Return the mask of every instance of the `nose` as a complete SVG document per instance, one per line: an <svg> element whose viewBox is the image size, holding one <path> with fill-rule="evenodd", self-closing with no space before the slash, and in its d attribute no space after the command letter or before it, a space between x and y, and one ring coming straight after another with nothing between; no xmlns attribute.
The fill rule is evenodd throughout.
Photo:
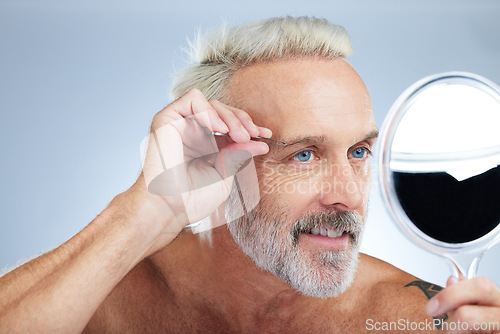
<svg viewBox="0 0 500 334"><path fill-rule="evenodd" d="M345 211L356 210L362 207L364 203L364 185L366 176L361 175L354 170L348 159L343 159L343 160L333 162L325 166L322 181L320 197L321 204L328 206L340 211Z"/></svg>

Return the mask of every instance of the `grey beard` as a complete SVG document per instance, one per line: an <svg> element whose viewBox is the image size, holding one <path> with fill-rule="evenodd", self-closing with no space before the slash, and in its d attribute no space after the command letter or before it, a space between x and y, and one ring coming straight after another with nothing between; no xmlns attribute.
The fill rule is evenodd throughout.
<svg viewBox="0 0 500 334"><path fill-rule="evenodd" d="M288 218L285 212L272 215L270 211L260 207L262 202L256 208L240 218L228 224L228 228L234 240L253 261L259 267L281 278L302 294L315 297L325 298L334 297L345 291L352 282L358 265L359 247L363 223L361 216L353 211L346 211L329 213L307 214L296 220L290 231ZM330 226L340 230L347 231L351 237L351 247L342 251L334 251L318 250L313 253L307 253L299 246L298 237L301 232L309 232L311 228L319 225Z"/></svg>

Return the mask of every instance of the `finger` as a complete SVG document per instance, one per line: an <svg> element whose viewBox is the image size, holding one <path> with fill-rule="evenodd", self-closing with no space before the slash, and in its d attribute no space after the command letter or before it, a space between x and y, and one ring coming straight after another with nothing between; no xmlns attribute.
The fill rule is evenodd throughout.
<svg viewBox="0 0 500 334"><path fill-rule="evenodd" d="M211 100L210 103L221 113L220 116L223 120L229 122L234 121L233 116L234 115L239 121L239 123L235 121L232 128L235 129L235 132L239 132L240 122L244 129L245 141L247 132L251 138L259 136L268 138L272 136L272 131L266 127L256 126L251 117L248 113L240 109L230 106L223 104L216 100ZM233 114L232 116L228 111L232 112ZM231 136L234 133L230 133ZM234 141L238 141L233 139Z"/></svg>
<svg viewBox="0 0 500 334"><path fill-rule="evenodd" d="M464 305L471 304L475 304L487 306L495 306L500 307L500 289L489 279L482 277L477 277L470 280L462 280L444 289L431 299L426 306L426 312L431 316L438 316L456 309Z"/></svg>
<svg viewBox="0 0 500 334"><path fill-rule="evenodd" d="M223 133L228 133L229 129L225 122L220 118L217 112L201 92L195 89L192 94L184 97L190 105L191 110L194 115L197 116L197 120L211 131L215 131Z"/></svg>
<svg viewBox="0 0 500 334"><path fill-rule="evenodd" d="M446 285L447 287L452 285L460 281L468 279L461 273L458 274L458 275L458 279L457 277L453 275L448 278Z"/></svg>
<svg viewBox="0 0 500 334"><path fill-rule="evenodd" d="M248 113L240 109L231 106L227 106L229 110L231 110L234 114L240 121L252 138L253 137L259 136L260 132L259 129L254 123L252 119Z"/></svg>
<svg viewBox="0 0 500 334"><path fill-rule="evenodd" d="M448 287L456 283L457 283L458 280L457 279L455 276L450 276L447 281L446 283L446 287Z"/></svg>
<svg viewBox="0 0 500 334"><path fill-rule="evenodd" d="M236 115L251 137L255 137L259 136L268 138L272 136L272 131L268 128L255 125L250 115L246 112L240 109L230 106L225 106L230 110Z"/></svg>
<svg viewBox="0 0 500 334"><path fill-rule="evenodd" d="M220 117L229 128L229 134L232 140L238 143L244 143L250 141L250 134L241 121L228 106L223 104L220 102L215 100L211 100L210 103L216 111Z"/></svg>
<svg viewBox="0 0 500 334"><path fill-rule="evenodd" d="M496 307L481 306L475 305L466 305L460 307L449 315L448 319L442 323L441 329L443 333L496 333L500 332L500 309Z"/></svg>
<svg viewBox="0 0 500 334"><path fill-rule="evenodd" d="M260 142L249 142L245 144L232 143L220 151L214 162L214 166L223 180L234 175L254 156L264 154L268 152L269 148L267 144Z"/></svg>
<svg viewBox="0 0 500 334"><path fill-rule="evenodd" d="M172 103L157 114L159 118L166 116L167 121L171 122L175 114L184 117L194 116L198 123L209 129L211 131L215 131L223 133L227 133L229 130L226 124L222 121L217 113L205 97L202 92L197 89L192 89ZM161 123L156 126L160 127L166 123Z"/></svg>
<svg viewBox="0 0 500 334"><path fill-rule="evenodd" d="M225 136L215 136L215 139L219 148L223 148L229 144L234 143L234 142L231 137ZM272 132L270 129L263 127L258 127L259 129L259 136L265 138L271 138L272 136Z"/></svg>
<svg viewBox="0 0 500 334"><path fill-rule="evenodd" d="M259 136L266 138L268 138L272 137L272 131L270 129L263 127L258 126L259 132Z"/></svg>
<svg viewBox="0 0 500 334"><path fill-rule="evenodd" d="M231 190L234 177L238 172L252 162L252 156L266 153L269 149L266 144L257 142L249 142L245 144L232 143L218 153L212 165L204 159L194 159L187 167L188 171L196 170L196 173L190 173L187 179L187 191L182 192L182 197L185 203L187 209L189 221L192 223L204 218L207 212L211 211L209 207L218 206L228 197ZM210 200L203 200L193 201L192 198L204 198L203 194L210 194ZM253 167L255 178L257 181L255 167Z"/></svg>

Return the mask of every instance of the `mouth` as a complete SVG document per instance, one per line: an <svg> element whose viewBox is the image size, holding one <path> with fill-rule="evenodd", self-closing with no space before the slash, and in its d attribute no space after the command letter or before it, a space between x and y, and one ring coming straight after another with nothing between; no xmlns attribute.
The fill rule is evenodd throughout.
<svg viewBox="0 0 500 334"><path fill-rule="evenodd" d="M316 249L321 248L331 250L346 250L349 244L350 234L348 231L339 230L329 226L317 226L307 230L302 231L298 236L298 240L302 245L303 247Z"/></svg>
<svg viewBox="0 0 500 334"><path fill-rule="evenodd" d="M339 237L345 232L337 230L331 227L326 227L323 226L319 227L315 227L310 230L311 231L306 232L313 235L318 235L326 237L333 238Z"/></svg>

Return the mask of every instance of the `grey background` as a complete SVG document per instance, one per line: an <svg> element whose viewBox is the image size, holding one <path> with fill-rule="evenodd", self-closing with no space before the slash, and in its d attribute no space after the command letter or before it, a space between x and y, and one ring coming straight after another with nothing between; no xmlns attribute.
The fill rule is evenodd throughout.
<svg viewBox="0 0 500 334"><path fill-rule="evenodd" d="M345 26L352 37L356 52L349 60L362 76L371 92L376 119L379 127L394 100L408 86L425 75L452 70L473 71L500 84L500 38L500 1L469 0L369 1L266 1L256 0L237 4L233 1L10 1L0 1L0 150L2 163L0 167L0 268L15 265L17 261L60 244L76 233L95 217L116 194L127 189L138 175L140 166L139 144L146 134L152 116L168 103L168 90L172 73L185 65L183 50L199 26L205 31L226 22L236 24L251 20L284 15L314 15ZM450 271L443 260L412 245L394 226L383 205L376 182L372 191L370 213L363 251L385 260L419 277L440 284L444 283ZM500 253L499 246L483 259L479 273L500 282L500 273L496 259Z"/></svg>

